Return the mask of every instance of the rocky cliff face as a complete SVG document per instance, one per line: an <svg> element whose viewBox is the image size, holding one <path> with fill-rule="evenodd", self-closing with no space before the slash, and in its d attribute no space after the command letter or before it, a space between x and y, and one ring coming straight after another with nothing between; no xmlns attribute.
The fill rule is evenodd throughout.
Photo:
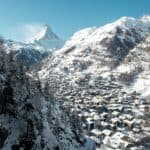
<svg viewBox="0 0 150 150"><path fill-rule="evenodd" d="M5 49L1 44L0 51L0 149L5 150L18 150L20 149L29 150L33 149L38 150L46 150L73 149L83 149L83 144L84 140L80 126L75 122L78 122L76 115L71 113L69 109L64 109L51 92L48 86L41 84L37 77L34 77L30 74L26 72L26 68L21 64L14 61L14 58L11 53L6 53Z"/></svg>

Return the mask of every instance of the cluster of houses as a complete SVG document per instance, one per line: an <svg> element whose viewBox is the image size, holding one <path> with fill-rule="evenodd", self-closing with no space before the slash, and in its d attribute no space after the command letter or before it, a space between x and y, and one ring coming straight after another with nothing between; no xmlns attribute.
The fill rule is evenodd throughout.
<svg viewBox="0 0 150 150"><path fill-rule="evenodd" d="M145 99L142 98L141 95L135 92L125 92L120 85L112 81L109 82L102 79L100 82L96 82L92 85L87 84L87 83L82 81L81 85L75 88L69 88L64 92L63 99L64 106L69 105L72 109L72 111L75 111L79 118L82 123L83 128L86 136L94 141L95 141L97 149L110 150L118 149L122 150L127 149L136 150L140 150L148 148L150 149L150 102L149 98Z"/></svg>
<svg viewBox="0 0 150 150"><path fill-rule="evenodd" d="M142 143L144 138L149 137L149 141L150 139L150 127L148 126L145 131L144 121L143 118L145 114L145 111L150 110L150 108L147 104L137 104L137 102L142 103L142 100L138 99L138 100L134 102L133 101L131 97L127 96L128 97L125 97L120 100L112 102L106 106L107 105L100 105L102 104L95 105L95 109L90 109L89 111L85 111L81 110L78 115L84 120L83 125L87 135L88 136L94 140L98 148L105 149L125 149L131 147L135 147L136 150L138 145L139 148L139 144L143 148L145 143ZM96 111L99 109L101 111Z"/></svg>

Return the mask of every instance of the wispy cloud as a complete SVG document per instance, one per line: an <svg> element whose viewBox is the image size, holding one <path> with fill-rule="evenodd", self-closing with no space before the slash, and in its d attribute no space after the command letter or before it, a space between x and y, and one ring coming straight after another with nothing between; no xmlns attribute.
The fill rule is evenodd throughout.
<svg viewBox="0 0 150 150"><path fill-rule="evenodd" d="M32 40L33 38L34 37L42 30L43 26L43 24L39 23L33 23L31 24L26 24L22 25L22 27L21 28L24 40L25 41L27 42Z"/></svg>

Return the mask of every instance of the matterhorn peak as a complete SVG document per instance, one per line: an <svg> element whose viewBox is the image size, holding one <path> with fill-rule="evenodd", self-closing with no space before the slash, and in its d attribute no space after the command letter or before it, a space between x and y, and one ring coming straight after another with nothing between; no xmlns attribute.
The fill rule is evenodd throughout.
<svg viewBox="0 0 150 150"><path fill-rule="evenodd" d="M30 41L32 43L36 41L38 41L44 39L55 40L59 40L60 38L54 33L49 25L45 24L46 25L43 25L41 29Z"/></svg>
<svg viewBox="0 0 150 150"><path fill-rule="evenodd" d="M49 25L45 24L44 24L39 32L33 37L28 41L31 44L35 44L43 48L45 49L43 50L48 50L52 49L50 50L58 49L62 47L64 43L65 42L54 33Z"/></svg>

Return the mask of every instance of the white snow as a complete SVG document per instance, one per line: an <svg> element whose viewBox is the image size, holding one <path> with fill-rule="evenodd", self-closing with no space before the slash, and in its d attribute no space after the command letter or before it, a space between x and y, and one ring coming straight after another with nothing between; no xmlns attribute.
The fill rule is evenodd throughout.
<svg viewBox="0 0 150 150"><path fill-rule="evenodd" d="M137 80L134 85L133 88L135 90L143 94L141 95L145 97L150 96L150 75L149 78L145 79L147 78L143 79L145 78L141 79L142 78L137 79Z"/></svg>
<svg viewBox="0 0 150 150"><path fill-rule="evenodd" d="M142 37L149 33L150 33L150 28L149 30L150 22L149 16L146 16L139 19L137 19L130 17L123 17L112 23L110 23L101 27L93 27L84 29L77 32L72 36L70 40L66 42L65 46L58 52L55 53L60 53L65 51L66 49L70 47L75 46L83 47L87 45L94 45L100 41L105 38L109 38L113 37L117 27L121 27L122 30L128 29L129 30L136 27L137 29L137 31ZM120 37L120 39L123 38L125 37ZM130 39L133 40L135 39Z"/></svg>
<svg viewBox="0 0 150 150"><path fill-rule="evenodd" d="M48 25L44 25L43 28L41 28L40 32L36 35L33 37L29 39L28 39L27 43L29 44L38 45L39 47L43 47L46 50L52 50L50 51L61 48L63 46L64 42L64 41L57 36Z"/></svg>
<svg viewBox="0 0 150 150"><path fill-rule="evenodd" d="M150 45L149 39L150 31L150 16L146 16L137 19L130 17L123 17L112 23L110 23L101 27L93 27L84 29L77 32L67 41L64 47L54 53L54 64L57 64L55 68L54 67L54 72L60 74L68 75L68 78L72 78L71 81L75 81L78 78L85 74L100 75L104 78L108 78L112 75L117 76L123 73L127 73L132 75L132 74L138 67L142 67L145 73L149 71L149 58L148 52L144 50ZM124 32L121 34L117 35L121 41L127 40L131 41L135 44L135 48L131 49L126 57L131 56L131 61L124 62L125 58L118 67L113 70L110 70L109 65L113 59L107 51L107 45L103 46L100 42L106 38L110 42L114 36L116 36L116 32L118 27ZM148 75L146 79L142 78L146 75L141 76L137 74L135 75L135 79L129 88L135 90L140 92L144 95L149 95L149 81L150 77ZM87 63L85 62L89 61L93 63L86 69L81 71L75 70L76 65L74 65L74 61L77 61L78 63L82 62ZM44 66L40 73L43 74L42 76L43 79L49 76L49 71L51 68L51 62L47 62ZM139 38L143 39L145 41L142 41L138 44L136 41L135 35L128 35L124 34L128 30L131 34L133 29L135 29L136 33ZM66 73L64 70L65 67L70 70ZM71 50L67 52L70 48ZM138 73L141 74L141 72Z"/></svg>

